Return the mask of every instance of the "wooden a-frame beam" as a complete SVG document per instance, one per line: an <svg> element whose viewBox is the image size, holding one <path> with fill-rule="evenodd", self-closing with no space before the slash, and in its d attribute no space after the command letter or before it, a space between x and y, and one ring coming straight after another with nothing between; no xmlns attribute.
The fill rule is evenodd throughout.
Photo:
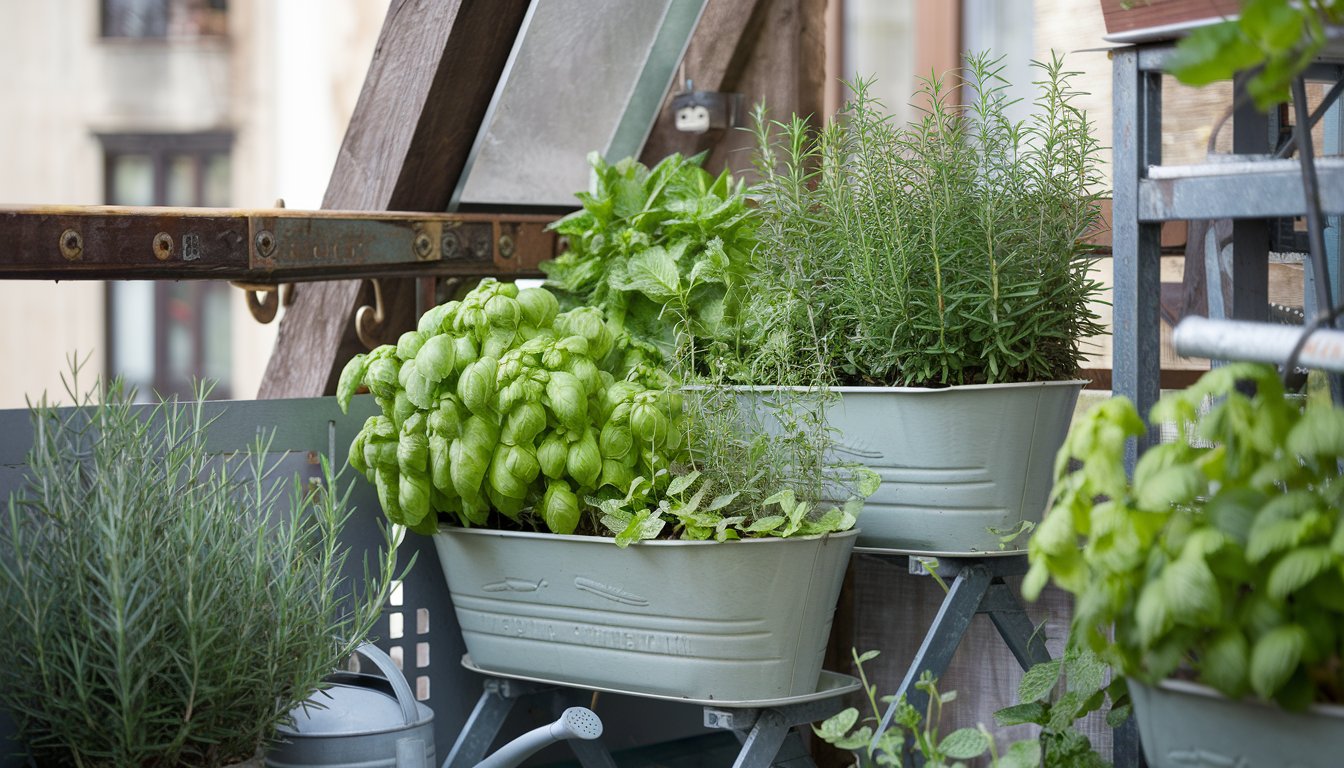
<svg viewBox="0 0 1344 768"><path fill-rule="evenodd" d="M527 0L392 0L365 80L323 200L323 209L445 211L526 12ZM331 394L341 366L361 348L351 322L357 307L365 302L363 281L341 280L300 286L280 325L279 335L259 392L258 398L303 397ZM409 327L414 323L414 282L409 280L383 280L383 300L392 315L385 320L388 328Z"/></svg>
<svg viewBox="0 0 1344 768"><path fill-rule="evenodd" d="M356 210L444 211L527 10L527 0L393 0L364 86L328 188L323 207ZM700 89L743 92L749 105L764 98L777 116L795 112L820 118L824 72L824 0L709 0L686 55L686 72ZM351 323L357 306L369 303L367 288L358 280L302 285L286 315L258 397L265 398L316 396L332 393L341 366L361 348ZM699 136L675 132L671 110L662 110L640 157L651 163L672 152L711 151L706 166L712 170L728 167L740 172L750 169L750 137L736 129ZM414 325L415 291L410 280L383 281L384 305L392 314L384 324L391 334Z"/></svg>

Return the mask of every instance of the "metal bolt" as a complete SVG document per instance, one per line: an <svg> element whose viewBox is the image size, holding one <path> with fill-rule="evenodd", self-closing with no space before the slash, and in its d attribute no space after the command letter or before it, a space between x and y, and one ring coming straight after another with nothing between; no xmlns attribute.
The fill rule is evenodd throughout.
<svg viewBox="0 0 1344 768"><path fill-rule="evenodd" d="M515 250L515 244L512 236L505 234L500 236L498 243L498 251L501 257L507 259L513 257Z"/></svg>
<svg viewBox="0 0 1344 768"><path fill-rule="evenodd" d="M419 232L416 236L413 242L413 249L417 257L422 260L429 258L432 254L432 250L433 244L430 237L425 232Z"/></svg>
<svg viewBox="0 0 1344 768"><path fill-rule="evenodd" d="M78 259L82 253L82 238L79 233L72 229L66 229L61 235L58 241L59 248L63 256L68 260L72 261Z"/></svg>
<svg viewBox="0 0 1344 768"><path fill-rule="evenodd" d="M153 244L153 251L156 257L161 261L166 261L172 256L174 245L172 237L167 232L160 232L154 237Z"/></svg>
<svg viewBox="0 0 1344 768"><path fill-rule="evenodd" d="M476 260L489 260L491 252L491 243L488 235L482 234L473 242L472 251L473 255Z"/></svg>
<svg viewBox="0 0 1344 768"><path fill-rule="evenodd" d="M450 232L442 235L440 245L441 257L445 260L451 260L460 257L461 243L458 237L455 233Z"/></svg>
<svg viewBox="0 0 1344 768"><path fill-rule="evenodd" d="M268 257L273 253L275 246L275 239L271 232L267 230L262 230L256 235L255 242L256 247L261 257Z"/></svg>

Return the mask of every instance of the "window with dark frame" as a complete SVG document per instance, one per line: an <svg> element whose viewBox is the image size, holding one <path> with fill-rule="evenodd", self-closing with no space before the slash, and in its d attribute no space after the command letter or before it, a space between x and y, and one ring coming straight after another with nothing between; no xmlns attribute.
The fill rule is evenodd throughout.
<svg viewBox="0 0 1344 768"><path fill-rule="evenodd" d="M197 381L214 381L211 399L230 398L230 291L228 285L212 281L118 281L106 283L106 321L107 375L122 377L128 386L136 386L143 401L156 394L190 396ZM229 132L185 134L98 134L104 153L104 198L109 204L143 206L225 207L229 202L229 156L233 136Z"/></svg>
<svg viewBox="0 0 1344 768"><path fill-rule="evenodd" d="M176 37L208 37L221 36L227 34L227 0L100 0L101 12L101 35L106 38L149 39Z"/></svg>

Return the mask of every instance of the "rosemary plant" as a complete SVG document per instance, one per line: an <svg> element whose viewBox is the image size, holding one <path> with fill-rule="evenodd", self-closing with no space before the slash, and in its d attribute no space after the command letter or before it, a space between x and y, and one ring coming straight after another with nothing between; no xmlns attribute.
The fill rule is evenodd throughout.
<svg viewBox="0 0 1344 768"><path fill-rule="evenodd" d="M760 241L748 286L739 354L744 378L754 383L793 384L947 385L1063 379L1073 375L1081 356L1080 341L1103 331L1090 307L1102 288L1088 273L1093 262L1084 238L1098 225L1099 148L1060 58L1034 63L1042 72L1032 118L1015 124L1005 114L1011 103L999 61L975 54L956 76L923 80L919 100L927 104L922 119L907 126L895 126L871 91L871 79L853 82L854 97L827 127L815 133L804 119L770 122L761 107L756 114Z"/></svg>
<svg viewBox="0 0 1344 768"><path fill-rule="evenodd" d="M322 483L311 487L295 477L287 497L261 439L249 455L211 456L206 449L207 420L200 403L139 408L118 382L81 397L74 375L66 385L79 408L57 409L43 400L31 409L34 436L24 488L10 498L0 522L0 637L5 637L7 662L0 666L0 705L14 713L21 740L41 765L122 766L221 765L252 758L293 708L309 696L372 629L394 572L392 540L360 587L341 578L349 550L337 540L353 509L324 461Z"/></svg>

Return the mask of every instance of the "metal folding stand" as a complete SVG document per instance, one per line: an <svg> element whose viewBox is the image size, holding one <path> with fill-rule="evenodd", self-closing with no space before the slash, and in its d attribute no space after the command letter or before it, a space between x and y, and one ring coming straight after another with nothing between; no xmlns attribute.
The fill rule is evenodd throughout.
<svg viewBox="0 0 1344 768"><path fill-rule="evenodd" d="M816 768L795 728L829 717L843 709L843 697L861 687L856 678L823 671L823 684L816 694L759 702L758 707L751 702L721 703L643 694L637 691L609 691L629 695L702 705L705 727L731 731L742 745L732 768ZM521 700L548 701L556 715L566 707L585 702L588 689L560 682L527 680L475 667L468 657L463 659L464 666L487 676L482 695L443 764L443 768L469 768L482 760L514 706ZM616 768L612 754L598 741L573 741L568 742L583 768Z"/></svg>
<svg viewBox="0 0 1344 768"><path fill-rule="evenodd" d="M896 697L884 714L876 733L886 731L896 711L896 703L903 694L909 704L922 711L927 703L927 695L914 685L926 669L939 678L944 675L974 616L980 612L988 615L1002 638L1024 670L1051 659L1043 638L1036 630L1014 591L1005 581L1005 577L1025 574L1028 567L1026 554L977 557L937 557L936 575L940 578L951 578L945 598L896 692ZM858 552L865 555L906 558L911 574L930 575L925 559L902 552L876 549L865 549Z"/></svg>

